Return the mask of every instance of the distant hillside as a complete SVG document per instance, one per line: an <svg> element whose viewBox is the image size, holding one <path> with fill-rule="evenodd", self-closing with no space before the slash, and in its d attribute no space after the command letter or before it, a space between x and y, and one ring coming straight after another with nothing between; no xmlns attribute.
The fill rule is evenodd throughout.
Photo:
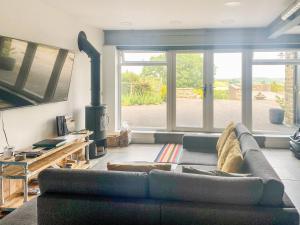
<svg viewBox="0 0 300 225"><path fill-rule="evenodd" d="M263 83L268 84L274 82L279 83L283 83L284 81L284 79L280 78L276 78L260 77L255 77L254 79L253 77L253 82L258 83Z"/></svg>

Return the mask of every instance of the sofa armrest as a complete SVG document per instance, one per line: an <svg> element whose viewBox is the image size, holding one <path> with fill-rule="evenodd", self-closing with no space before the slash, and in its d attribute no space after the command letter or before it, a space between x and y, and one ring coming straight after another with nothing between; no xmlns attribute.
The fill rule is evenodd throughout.
<svg viewBox="0 0 300 225"><path fill-rule="evenodd" d="M146 173L138 172L121 172L117 171L85 170L56 169L55 169L46 169L39 174L38 179L42 196L46 193L66 194L85 195L92 195L108 197L121 197L144 198L148 196L148 176Z"/></svg>
<svg viewBox="0 0 300 225"><path fill-rule="evenodd" d="M196 134L192 135L184 135L183 138L183 148L188 149L201 149L205 150L216 151L216 146L219 136L220 135L214 134Z"/></svg>

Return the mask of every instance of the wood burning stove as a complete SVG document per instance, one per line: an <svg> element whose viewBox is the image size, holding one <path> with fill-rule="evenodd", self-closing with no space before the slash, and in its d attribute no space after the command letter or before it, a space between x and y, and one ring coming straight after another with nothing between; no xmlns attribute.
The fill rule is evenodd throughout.
<svg viewBox="0 0 300 225"><path fill-rule="evenodd" d="M94 132L91 138L94 142L90 147L90 159L96 158L102 156L106 153L106 128L108 124L107 109L106 105L101 104L100 90L100 65L101 55L92 44L88 41L85 33L82 30L78 35L78 46L80 51L84 51L89 57L91 60L91 105L85 107L85 123L86 129L90 130Z"/></svg>

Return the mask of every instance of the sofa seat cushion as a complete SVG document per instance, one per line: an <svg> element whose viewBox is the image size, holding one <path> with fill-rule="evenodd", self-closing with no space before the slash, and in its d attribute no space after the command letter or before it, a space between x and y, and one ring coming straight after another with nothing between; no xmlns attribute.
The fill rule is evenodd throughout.
<svg viewBox="0 0 300 225"><path fill-rule="evenodd" d="M199 151L196 149L183 149L183 152L181 157L179 160L178 164L187 165L213 165L213 166L217 165L217 156L216 152L207 151L203 150Z"/></svg>
<svg viewBox="0 0 300 225"><path fill-rule="evenodd" d="M233 177L227 177L211 176L191 174L179 173L154 170L149 173L149 196L155 199L174 200L181 201L202 202L220 204L254 205L260 201L263 191L263 184L261 179L256 177L245 177L241 178Z"/></svg>

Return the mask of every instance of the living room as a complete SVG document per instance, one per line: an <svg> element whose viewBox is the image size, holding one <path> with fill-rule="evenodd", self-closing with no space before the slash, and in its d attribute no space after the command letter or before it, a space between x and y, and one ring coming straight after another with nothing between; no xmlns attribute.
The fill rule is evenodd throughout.
<svg viewBox="0 0 300 225"><path fill-rule="evenodd" d="M0 212L0 224L30 225L67 224L176 224L184 225L205 224L250 224L299 225L300 198L298 188L300 184L299 170L300 144L299 134L300 114L300 0L215 0L161 1L113 0L109 1L1 0L0 17Z"/></svg>

